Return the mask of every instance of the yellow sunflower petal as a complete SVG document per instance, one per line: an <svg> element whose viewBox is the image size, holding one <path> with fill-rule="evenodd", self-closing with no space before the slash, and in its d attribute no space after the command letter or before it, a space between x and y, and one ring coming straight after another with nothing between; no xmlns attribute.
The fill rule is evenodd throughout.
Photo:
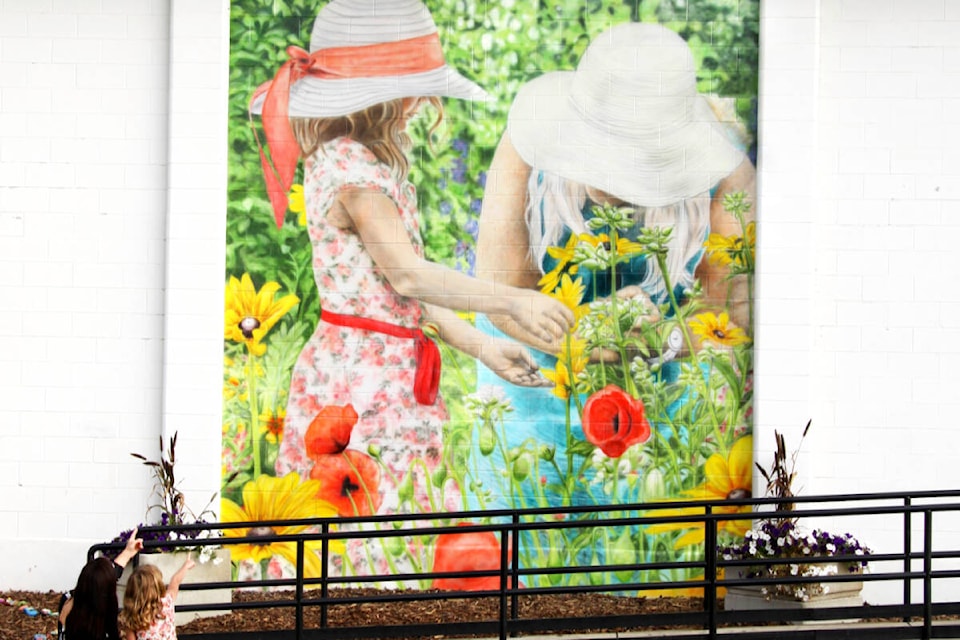
<svg viewBox="0 0 960 640"><path fill-rule="evenodd" d="M702 524L701 526L691 529L679 537L674 543L674 549L678 550L688 546L702 544L705 538L705 528Z"/></svg>
<svg viewBox="0 0 960 640"><path fill-rule="evenodd" d="M736 441L730 451L728 463L729 476L731 480L732 489L742 489L748 492L752 492L753 446L752 436L745 436Z"/></svg>

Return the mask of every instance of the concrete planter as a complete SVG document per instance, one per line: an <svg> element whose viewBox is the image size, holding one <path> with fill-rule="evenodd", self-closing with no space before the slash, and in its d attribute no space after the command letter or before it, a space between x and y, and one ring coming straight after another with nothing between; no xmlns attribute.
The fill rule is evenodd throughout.
<svg viewBox="0 0 960 640"><path fill-rule="evenodd" d="M798 600L789 596L776 594L764 594L762 586L740 585L727 587L724 608L728 610L797 610L823 608L863 606L863 601L861 593L863 583L859 581L853 582L834 582L822 584L826 589L825 593L811 595L808 600ZM860 619L843 619L826 621L796 621L791 624L809 624L845 622L856 622ZM860 573L831 563L822 566L834 569L836 575Z"/></svg>
<svg viewBox="0 0 960 640"><path fill-rule="evenodd" d="M163 575L164 582L169 583L170 579L182 565L186 558L187 552L141 553L127 565L117 585L118 600L122 606L124 592L128 578L137 564L150 564L158 567ZM215 582L229 582L233 578L229 549L216 549L209 560L203 563L197 562L196 566L188 572L183 584ZM180 589L175 604L183 605L229 603L232 599L232 589L218 589L191 591ZM226 610L211 611L177 612L175 623L179 626L198 618L222 615L230 612Z"/></svg>

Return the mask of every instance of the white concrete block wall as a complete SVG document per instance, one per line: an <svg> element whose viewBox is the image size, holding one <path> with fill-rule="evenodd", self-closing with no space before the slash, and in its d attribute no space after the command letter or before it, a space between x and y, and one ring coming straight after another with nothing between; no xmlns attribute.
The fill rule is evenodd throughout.
<svg viewBox="0 0 960 640"><path fill-rule="evenodd" d="M0 543L12 560L0 574L0 587L59 588L74 580L89 544L113 537L124 526L141 519L150 484L145 471L128 453L152 448L161 423L167 169L169 20L167 3L154 0L3 0L0 4L0 295L3 301L0 317Z"/></svg>
<svg viewBox="0 0 960 640"><path fill-rule="evenodd" d="M956 421L960 375L955 367L959 288L951 281L960 264L954 245L960 226L955 145L960 133L952 107L957 104L956 43L960 33L958 3L947 0L821 0L805 4L815 17L816 58L802 55L811 65L813 83L792 106L768 100L771 78L793 70L769 55L762 59L761 146L760 280L757 370L757 459L767 465L771 458L773 429L780 429L794 445L808 417L815 423L799 460L800 485L806 494L896 491L958 487L953 469L960 444ZM793 177L771 181L766 159L792 153L769 134L779 123L796 121L803 141L812 141L813 154L801 143ZM851 531L876 548L898 550L903 535L895 523L864 519L822 522L831 530ZM782 226L810 220L812 231L795 256L771 255L779 250L770 235ZM800 308L790 307L795 291L781 289L780 268L793 259L796 278L783 280L811 285L799 295ZM960 522L940 517L936 537L955 549L960 542ZM871 601L893 601L901 595L898 586L869 583L864 594ZM785 10L780 2L764 2L764 27L769 29L772 12ZM795 17L795 35L804 24L806 14ZM779 44L768 40L761 43L766 53ZM813 106L813 130L806 130Z"/></svg>
<svg viewBox="0 0 960 640"><path fill-rule="evenodd" d="M228 0L0 0L0 301L0 542L19 559L0 574L0 588L63 588L74 578L84 549L139 516L150 482L128 451L152 451L157 433L179 431L189 498L203 503L218 483L227 45ZM777 0L762 3L760 199L756 406L757 460L768 462L775 428L795 443L807 418L815 423L800 459L800 483L807 494L956 487L958 372L953 365L960 342L960 289L952 281L960 262L954 246L960 227L960 46L960 4L951 0ZM874 545L896 544L897 533L865 521L859 535ZM867 597L896 597L875 588ZM960 528L948 522L941 536Z"/></svg>

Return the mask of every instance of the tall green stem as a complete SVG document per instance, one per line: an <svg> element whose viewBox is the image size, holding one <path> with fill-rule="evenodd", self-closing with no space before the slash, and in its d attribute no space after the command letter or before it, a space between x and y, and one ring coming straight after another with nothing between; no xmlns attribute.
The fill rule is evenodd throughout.
<svg viewBox="0 0 960 640"><path fill-rule="evenodd" d="M253 480L261 476L261 461L259 411L257 395L257 364L259 357L248 352L246 367L247 390L251 429L251 441L253 461Z"/></svg>
<svg viewBox="0 0 960 640"><path fill-rule="evenodd" d="M656 259L661 272L669 299L689 352L698 371L696 378L702 390L704 405L708 407L714 422L714 429L719 430L719 420L714 403L710 401L710 389L703 377L696 360L695 355L694 345L685 316L677 300L666 264L666 254L656 253Z"/></svg>
<svg viewBox="0 0 960 640"><path fill-rule="evenodd" d="M624 377L626 390L633 398L639 398L639 393L635 382L630 374L629 359L625 348L623 333L619 321L617 287L617 254L618 234L615 230L611 230L611 250L610 271L611 277L610 300L611 317L613 321L613 328L616 340L616 344L623 369L625 373Z"/></svg>

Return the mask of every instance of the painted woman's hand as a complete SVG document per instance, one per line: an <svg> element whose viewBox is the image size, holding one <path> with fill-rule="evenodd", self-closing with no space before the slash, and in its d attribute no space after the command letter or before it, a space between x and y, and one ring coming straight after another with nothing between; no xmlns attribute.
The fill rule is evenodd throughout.
<svg viewBox="0 0 960 640"><path fill-rule="evenodd" d="M496 338L481 346L480 360L491 370L506 381L519 386L530 387L543 387L553 385L550 381L540 374L538 366L527 349L512 340Z"/></svg>
<svg viewBox="0 0 960 640"><path fill-rule="evenodd" d="M556 344L573 327L575 320L573 312L565 305L557 300L537 291L527 291L522 295L511 299L510 309L509 313L513 320L524 330L535 336L544 343Z"/></svg>

